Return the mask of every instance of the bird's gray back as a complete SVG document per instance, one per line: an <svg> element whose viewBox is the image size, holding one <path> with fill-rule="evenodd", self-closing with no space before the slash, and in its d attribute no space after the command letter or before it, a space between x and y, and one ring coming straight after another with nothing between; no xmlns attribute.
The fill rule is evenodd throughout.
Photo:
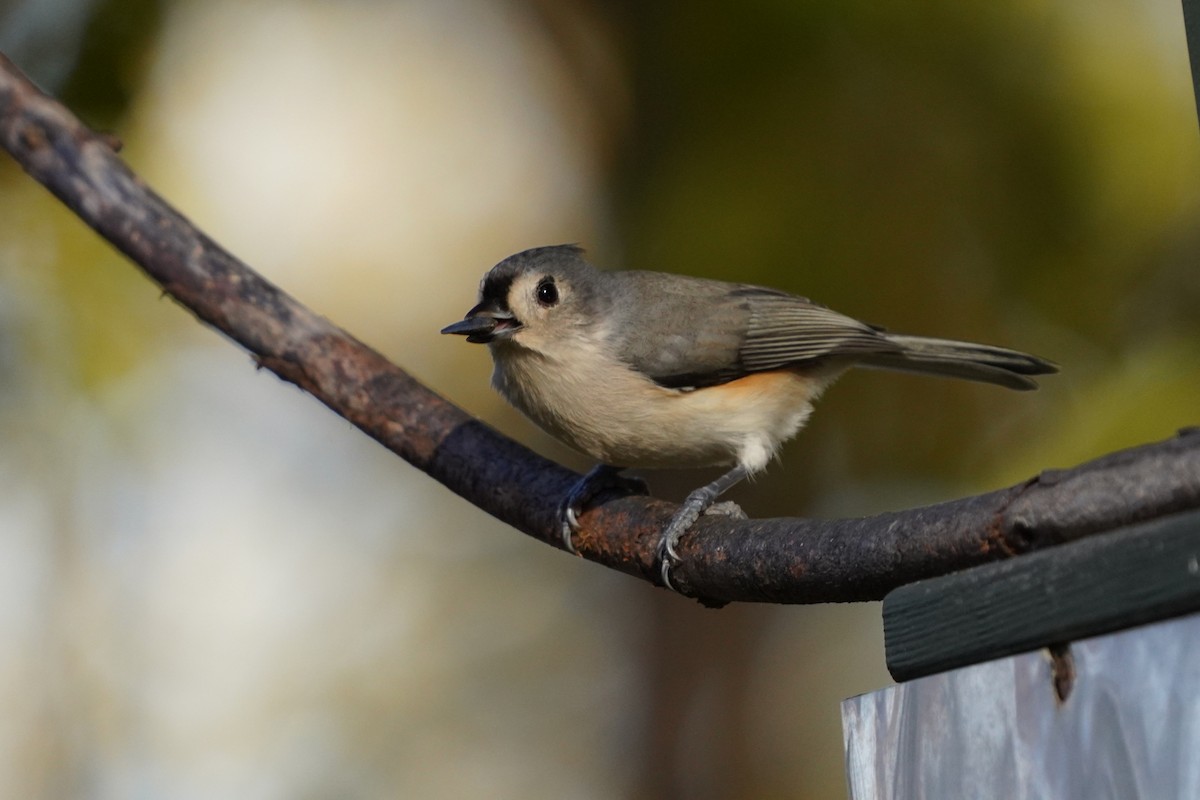
<svg viewBox="0 0 1200 800"><path fill-rule="evenodd" d="M612 286L614 331L619 358L664 386L677 387L711 385L738 378L742 342L749 317L749 306L730 297L730 284L692 277L649 272L628 271L608 274Z"/></svg>

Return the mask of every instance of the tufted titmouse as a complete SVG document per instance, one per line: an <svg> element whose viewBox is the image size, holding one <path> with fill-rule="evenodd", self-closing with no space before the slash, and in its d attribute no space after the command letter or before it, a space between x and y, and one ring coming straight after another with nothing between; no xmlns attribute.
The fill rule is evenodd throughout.
<svg viewBox="0 0 1200 800"><path fill-rule="evenodd" d="M763 287L645 271L601 272L586 262L578 246L562 245L529 249L500 261L482 280L478 304L441 333L466 335L468 342L488 343L494 363L492 384L506 400L555 437L601 462L571 489L561 508L564 546L571 552L578 511L624 468L734 465L723 476L691 493L665 529L658 545L662 583L671 589L670 569L678 560L676 541L726 489L764 468L780 446L803 426L819 394L851 365L989 382L1020 391L1037 388L1030 376L1055 372L1056 366L1038 357L993 346L894 334L840 314L802 297Z"/></svg>

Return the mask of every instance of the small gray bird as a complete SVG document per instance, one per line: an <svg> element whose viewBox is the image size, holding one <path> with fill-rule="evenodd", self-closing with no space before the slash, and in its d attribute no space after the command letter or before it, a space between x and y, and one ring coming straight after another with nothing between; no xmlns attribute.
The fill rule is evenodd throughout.
<svg viewBox="0 0 1200 800"><path fill-rule="evenodd" d="M780 446L803 426L817 397L848 367L861 366L987 382L1018 390L1037 388L1030 376L1057 372L1056 365L1032 355L987 345L894 334L838 313L804 298L769 288L646 271L601 272L590 265L577 245L532 248L504 259L484 275L477 305L441 333L465 335L468 342L488 344L494 363L492 386L510 403L549 433L600 462L571 489L561 508L564 547L572 552L578 512L603 488L615 482L621 469L733 465L727 473L690 494L663 532L658 548L662 584L672 589L670 570L678 561L677 540L722 493L746 477L763 470Z"/></svg>

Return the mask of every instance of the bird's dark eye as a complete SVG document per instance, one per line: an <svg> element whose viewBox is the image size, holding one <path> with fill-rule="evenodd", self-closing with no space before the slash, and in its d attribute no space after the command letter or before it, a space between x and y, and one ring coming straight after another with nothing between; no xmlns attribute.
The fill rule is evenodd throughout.
<svg viewBox="0 0 1200 800"><path fill-rule="evenodd" d="M549 307L557 304L559 297L558 290L552 278L547 277L541 280L536 287L536 297L539 303L544 306Z"/></svg>

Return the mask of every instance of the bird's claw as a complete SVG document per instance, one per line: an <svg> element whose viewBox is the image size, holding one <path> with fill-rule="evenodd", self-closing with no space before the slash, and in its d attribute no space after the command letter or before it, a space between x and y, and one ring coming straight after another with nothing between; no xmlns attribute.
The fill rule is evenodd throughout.
<svg viewBox="0 0 1200 800"><path fill-rule="evenodd" d="M561 532L562 542L565 550L573 555L578 554L573 542L573 535L580 530L577 513L569 498L560 506L559 515L561 522Z"/></svg>
<svg viewBox="0 0 1200 800"><path fill-rule="evenodd" d="M596 496L607 490L616 490L631 494L648 494L647 484L639 478L624 477L619 474L622 468L599 464L582 477L571 489L559 508L559 518L561 522L561 537L564 549L577 556L578 552L573 542L573 537L581 528L578 517L584 507L590 503Z"/></svg>
<svg viewBox="0 0 1200 800"><path fill-rule="evenodd" d="M660 579L663 586L669 590L678 593L682 593L671 581L670 574L673 567L683 561L675 548L682 534L689 530L701 514L726 516L738 519L746 519L748 515L733 501L727 501L707 506L702 512L692 513L687 504L669 523L658 544L657 551Z"/></svg>
<svg viewBox="0 0 1200 800"><path fill-rule="evenodd" d="M665 537L659 543L657 555L659 562L660 579L663 586L672 592L680 593L670 580L670 572L674 565L678 564L681 560L674 547L674 542Z"/></svg>

